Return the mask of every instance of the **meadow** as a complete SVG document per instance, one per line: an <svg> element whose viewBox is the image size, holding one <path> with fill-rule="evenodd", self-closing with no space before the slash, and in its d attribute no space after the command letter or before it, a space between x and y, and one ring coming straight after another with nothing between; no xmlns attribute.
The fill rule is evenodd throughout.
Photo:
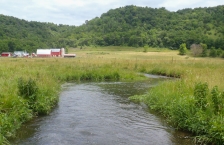
<svg viewBox="0 0 224 145"><path fill-rule="evenodd" d="M34 117L48 114L54 107L57 103L62 84L69 81L105 81L109 80L118 81L133 81L142 79L146 79L143 75L139 75L139 72L153 74L164 75L178 78L171 81L164 82L153 88L146 94L142 96L133 96L129 98L136 102L143 102L148 105L150 109L155 110L164 116L170 124L178 129L189 131L195 134L197 143L205 143L212 142L218 144L224 143L224 131L223 122L224 108L223 104L224 100L224 60L220 58L196 58L189 56L179 56L177 51L165 49L148 48L147 52L143 52L144 48L107 47L103 48L93 47L91 48L77 48L69 49L69 53L76 53L77 58L0 58L1 65L0 66L0 144L7 144L7 138L13 137L21 124L30 120Z"/></svg>

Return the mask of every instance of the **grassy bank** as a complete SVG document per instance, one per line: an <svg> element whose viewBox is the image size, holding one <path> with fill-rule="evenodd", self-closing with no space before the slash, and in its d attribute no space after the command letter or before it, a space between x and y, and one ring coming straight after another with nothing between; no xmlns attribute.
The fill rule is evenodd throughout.
<svg viewBox="0 0 224 145"><path fill-rule="evenodd" d="M135 96L131 98L136 101L143 101L152 109L157 110L163 114L177 128L191 131L200 136L200 139L216 142L220 141L220 137L223 138L223 128L218 127L223 121L223 109L214 112L215 105L212 100L215 100L211 93L214 87L218 85L218 91L213 91L221 95L217 97L219 100L224 88L224 63L222 59L200 58L195 58L183 56L179 56L177 51L169 51L166 49L149 49L150 52L145 53L143 48L132 48L129 51L128 48L107 47L105 48L93 48L71 49L68 52L77 54L77 58L0 58L0 114L0 143L6 142L5 138L13 136L20 125L37 115L49 113L57 102L61 84L68 81L78 81L87 80L94 81L117 80L133 80L142 79L144 78L136 74L139 72L161 74L161 75L174 76L180 78L179 80L165 82L154 88L147 95L141 96ZM207 84L207 88L208 94L204 97L207 101L205 107L195 105L199 97L195 99L196 85L199 84ZM188 122L181 122L186 120Z"/></svg>
<svg viewBox="0 0 224 145"><path fill-rule="evenodd" d="M122 66L117 65L116 61L108 59L105 60L101 58L90 59L82 58L73 58L69 59L63 58L0 58L1 65L0 68L0 144L6 144L6 138L12 137L15 135L16 131L21 125L23 123L29 120L35 116L44 114L48 114L56 104L58 100L58 94L60 91L60 87L64 82L71 81L78 81L87 80L91 81L120 80L128 80L143 79L143 77L138 75L132 70L123 69Z"/></svg>
<svg viewBox="0 0 224 145"><path fill-rule="evenodd" d="M180 78L174 81L170 81L164 82L153 88L146 95L138 96L134 96L130 97L131 100L137 102L144 102L151 109L156 111L165 116L167 120L170 124L178 129L192 132L195 136L195 143L202 144L223 144L224 140L224 129L223 125L224 121L224 78L224 59L198 58L192 58L186 57L182 59L162 60L150 61L145 63L140 71L147 73L159 74L169 76Z"/></svg>

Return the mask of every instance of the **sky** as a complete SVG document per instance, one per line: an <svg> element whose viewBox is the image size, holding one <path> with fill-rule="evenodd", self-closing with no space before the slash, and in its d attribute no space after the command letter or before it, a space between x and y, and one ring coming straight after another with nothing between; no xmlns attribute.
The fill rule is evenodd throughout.
<svg viewBox="0 0 224 145"><path fill-rule="evenodd" d="M7 16L11 16L29 21L46 22L57 24L73 25L78 26L84 24L86 20L90 20L96 17L100 17L104 13L105 13L111 9L115 9L121 7L129 5L134 5L144 7L159 8L164 7L170 11L175 11L180 10L186 8L211 7L220 5L224 5L224 0L0 0L0 13Z"/></svg>

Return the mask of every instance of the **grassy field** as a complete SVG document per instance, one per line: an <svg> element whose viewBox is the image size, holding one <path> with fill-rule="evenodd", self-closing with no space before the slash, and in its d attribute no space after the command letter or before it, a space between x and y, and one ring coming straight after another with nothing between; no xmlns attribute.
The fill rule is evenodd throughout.
<svg viewBox="0 0 224 145"><path fill-rule="evenodd" d="M150 108L156 110L166 117L169 122L173 124L176 128L190 131L197 135L197 141L212 142L220 143L224 141L224 127L222 127L223 122L224 106L222 105L224 101L224 60L219 58L195 58L187 56L182 56L178 55L178 51L173 51L166 49L156 49L150 48L146 50L149 52L143 52L144 48L107 47L103 48L77 48L69 49L69 53L74 53L78 56L75 58L0 58L0 116L0 143L7 143L6 138L13 136L21 124L29 120L35 116L49 113L57 102L61 84L68 81L78 81L87 80L92 81L119 80L133 80L146 79L137 73L142 72L171 76L179 78L174 81L169 81L162 83L153 89L147 94L143 96L132 96L130 99L137 102L142 101L146 103Z"/></svg>

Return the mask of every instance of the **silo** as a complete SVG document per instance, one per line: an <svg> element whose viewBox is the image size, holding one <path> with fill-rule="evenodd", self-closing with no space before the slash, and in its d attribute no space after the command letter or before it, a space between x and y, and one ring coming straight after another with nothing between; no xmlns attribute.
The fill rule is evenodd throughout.
<svg viewBox="0 0 224 145"><path fill-rule="evenodd" d="M61 57L64 57L65 51L65 49L63 48L61 48Z"/></svg>

